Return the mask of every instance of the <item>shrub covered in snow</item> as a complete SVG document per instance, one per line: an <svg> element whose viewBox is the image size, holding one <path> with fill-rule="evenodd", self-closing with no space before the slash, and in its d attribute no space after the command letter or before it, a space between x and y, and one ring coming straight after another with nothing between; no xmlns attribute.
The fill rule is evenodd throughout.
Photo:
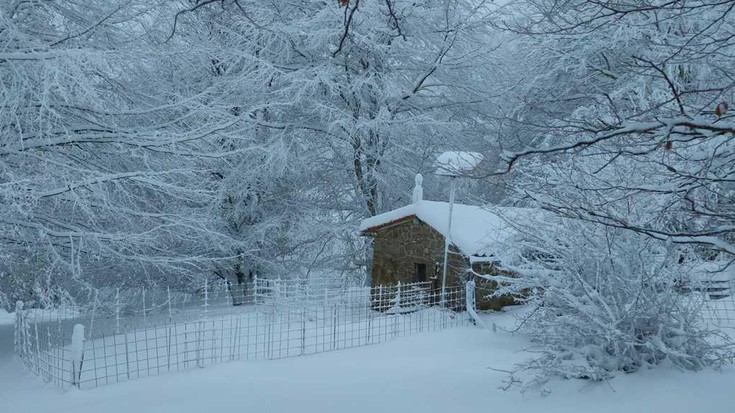
<svg viewBox="0 0 735 413"><path fill-rule="evenodd" d="M534 236L528 231L516 245L510 266L522 276L509 279L495 294L513 293L532 287L537 293L528 298L529 310L519 328L531 336L539 356L519 366L521 370L538 372L526 384L541 385L552 376L604 380L619 372L634 372L643 368L667 363L688 370L698 370L708 366L716 366L732 358L731 342L718 330L712 330L702 323L700 315L702 300L692 295L682 295L675 287L674 282L682 268L678 261L678 248L629 231L570 221L562 227L538 231L539 226L534 224Z"/></svg>

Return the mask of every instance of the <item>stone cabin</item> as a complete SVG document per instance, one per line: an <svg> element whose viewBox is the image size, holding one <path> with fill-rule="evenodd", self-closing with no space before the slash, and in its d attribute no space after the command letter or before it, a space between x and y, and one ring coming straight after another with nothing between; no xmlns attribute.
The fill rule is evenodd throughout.
<svg viewBox="0 0 735 413"><path fill-rule="evenodd" d="M394 285L398 283L431 282L433 288L440 289L443 269L445 236L448 232L449 203L444 202L428 201L415 197L413 204L366 219L362 222L360 228L362 235L373 237L373 256L371 272L372 287ZM511 275L502 269L498 256L503 244L515 231L508 222L495 213L481 207L459 204L453 204L451 241L447 262L447 287L462 285L473 276L470 269L482 274ZM489 298L497 284L484 278L476 277L477 293L477 308L499 310L504 306L515 304L513 297ZM501 208L512 217L524 210L517 208Z"/></svg>

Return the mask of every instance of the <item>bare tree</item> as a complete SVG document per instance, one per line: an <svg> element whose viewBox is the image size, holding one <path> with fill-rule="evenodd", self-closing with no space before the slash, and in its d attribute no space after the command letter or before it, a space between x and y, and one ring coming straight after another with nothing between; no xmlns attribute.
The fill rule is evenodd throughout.
<svg viewBox="0 0 735 413"><path fill-rule="evenodd" d="M532 71L539 76L515 98L525 103L514 113L506 112L505 122L523 125L530 146L505 153L506 171L516 167L523 176L517 188L520 196L565 215L632 230L657 238L683 244L703 244L731 255L735 250L733 243L733 153L732 137L735 132L727 107L733 99L733 60L735 52L732 4L714 1L633 3L577 1L564 3L544 0L512 2L504 26L520 36L518 41L529 47L527 57L537 60L542 70Z"/></svg>

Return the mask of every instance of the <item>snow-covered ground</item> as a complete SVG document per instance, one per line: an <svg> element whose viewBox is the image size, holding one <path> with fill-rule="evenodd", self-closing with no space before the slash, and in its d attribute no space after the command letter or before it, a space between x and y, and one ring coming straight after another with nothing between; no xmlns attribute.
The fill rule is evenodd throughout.
<svg viewBox="0 0 735 413"><path fill-rule="evenodd" d="M14 323L15 319L15 314L9 313L5 310L4 309L0 309L0 326L5 325L11 325Z"/></svg>
<svg viewBox="0 0 735 413"><path fill-rule="evenodd" d="M136 412L177 413L216 411L289 412L490 412L495 411L563 413L614 412L714 412L723 413L735 411L735 368L729 367L722 372L710 371L687 373L665 368L617 377L608 383L592 385L581 381L558 381L550 384L551 394L543 397L538 394L499 390L504 374L492 369L508 369L529 355L521 350L529 343L521 337L468 327L421 334L378 345L303 357L270 361L235 362L186 372L168 374L84 391L75 390L63 391L43 383L12 359L12 325L0 325L0 411L13 413L94 412L127 413ZM511 315L485 315L487 323L509 324Z"/></svg>

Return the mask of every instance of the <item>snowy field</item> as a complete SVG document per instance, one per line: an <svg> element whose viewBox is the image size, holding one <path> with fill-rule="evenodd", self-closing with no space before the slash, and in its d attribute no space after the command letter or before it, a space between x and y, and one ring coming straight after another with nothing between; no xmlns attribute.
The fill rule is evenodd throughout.
<svg viewBox="0 0 735 413"><path fill-rule="evenodd" d="M495 333L473 327L463 327L437 332L424 333L377 345L290 359L237 362L142 379L89 390L59 390L29 373L12 359L12 324L0 325L0 412L26 413L89 412L129 413L134 412L179 413L214 411L283 412L490 412L494 411L587 413L592 412L735 412L735 368L729 367L722 372L712 371L686 373L667 368L619 376L607 383L591 385L581 381L557 381L550 384L551 395L542 396L535 392L501 391L504 374L493 369L507 370L530 354L521 350L529 345L524 338L499 331ZM487 324L510 325L513 320L510 314L484 316Z"/></svg>

